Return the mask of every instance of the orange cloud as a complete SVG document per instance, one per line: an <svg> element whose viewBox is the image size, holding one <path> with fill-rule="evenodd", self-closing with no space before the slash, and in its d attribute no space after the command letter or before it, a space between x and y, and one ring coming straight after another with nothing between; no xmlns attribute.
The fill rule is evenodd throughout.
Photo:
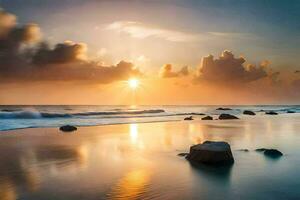
<svg viewBox="0 0 300 200"><path fill-rule="evenodd" d="M253 65L248 65L248 67L245 67L244 64L246 60L243 57L235 58L233 52L225 50L222 53L220 57L215 59L212 55L202 58L201 65L197 75L197 79L201 81L206 81L214 83L220 83L224 84L240 82L238 83L245 83L258 80L268 76L266 69L266 61L261 66L257 67Z"/></svg>
<svg viewBox="0 0 300 200"><path fill-rule="evenodd" d="M39 26L35 24L27 24L23 26L17 26L16 17L12 14L2 11L0 11L0 68L0 75L1 81L13 82L26 81L50 81L54 80L67 81L77 80L84 81L94 81L98 83L108 83L114 81L126 79L134 75L136 76L141 75L140 71L131 63L123 61L119 62L117 65L109 66L103 66L103 65L88 59L87 53L88 49L87 45L83 43L77 43L70 41L66 41L63 43L58 43L52 48L45 41L38 43L41 38L41 34ZM25 46L28 44L38 44L33 47L31 46Z"/></svg>
<svg viewBox="0 0 300 200"><path fill-rule="evenodd" d="M171 78L176 77L185 76L189 75L189 71L187 66L182 67L179 71L175 72L172 69L172 65L170 64L166 64L161 68L159 73L160 77L165 78Z"/></svg>

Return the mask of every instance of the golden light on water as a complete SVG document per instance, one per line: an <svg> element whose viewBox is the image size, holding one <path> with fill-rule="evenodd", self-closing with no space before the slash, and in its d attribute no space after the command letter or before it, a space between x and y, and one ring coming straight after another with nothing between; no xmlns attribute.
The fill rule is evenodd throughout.
<svg viewBox="0 0 300 200"><path fill-rule="evenodd" d="M126 174L124 177L122 177L113 189L110 195L109 194L109 199L124 199L131 200L142 199L142 195L147 191L147 189L150 179L150 174L149 170L145 169L134 169Z"/></svg>
<svg viewBox="0 0 300 200"><path fill-rule="evenodd" d="M132 143L136 143L138 139L138 125L136 124L130 124L130 138L132 142Z"/></svg>
<svg viewBox="0 0 300 200"><path fill-rule="evenodd" d="M139 80L134 78L133 78L129 80L128 83L129 87L132 89L136 89L139 85Z"/></svg>

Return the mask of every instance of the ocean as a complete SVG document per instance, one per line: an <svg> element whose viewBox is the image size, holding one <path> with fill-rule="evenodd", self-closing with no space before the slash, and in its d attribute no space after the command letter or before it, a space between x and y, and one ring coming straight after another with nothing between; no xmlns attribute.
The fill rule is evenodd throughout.
<svg viewBox="0 0 300 200"><path fill-rule="evenodd" d="M300 114L299 106L140 106L136 107L120 106L1 106L0 121L0 187L0 200L47 200L51 199L64 200L68 199L77 200L96 200L103 199L120 200L153 199L157 200L174 199L178 200L193 199L215 200L232 199L253 199L257 200L280 199L300 199L300 174L299 170L300 160ZM196 166L177 154L189 152L191 146L205 141L225 141L229 143L235 160L232 166L221 166L215 167L203 165ZM268 148L277 149L284 154L279 158L269 158L261 152L256 152L256 148ZM78 126L78 131L65 133L59 130L58 125L70 124ZM220 113L227 113L236 115L240 120L216 120ZM243 110L251 110L255 112L255 116L243 115ZM204 121L200 119L206 115L211 115L215 120ZM193 115L195 120L189 121L184 121L185 116ZM267 110L279 113L278 115L266 115ZM224 110L215 110L219 107L228 108Z"/></svg>
<svg viewBox="0 0 300 200"><path fill-rule="evenodd" d="M241 113L245 110L250 110L256 112L257 115L264 115L266 111L274 111L280 114L286 113L288 111L300 112L300 106L275 105L253 106L182 106L178 105L166 106L94 106L69 106L65 105L57 106L39 106L35 105L31 106L15 106L0 106L0 130L11 130L23 128L54 127L56 127L67 124L78 126L84 126L105 125L118 124L139 123L152 122L175 121L182 120L184 117L192 115L196 118L204 117L202 115L210 115L216 118L222 113L234 114L240 117L246 117ZM229 108L232 110L217 110L218 107L225 108Z"/></svg>

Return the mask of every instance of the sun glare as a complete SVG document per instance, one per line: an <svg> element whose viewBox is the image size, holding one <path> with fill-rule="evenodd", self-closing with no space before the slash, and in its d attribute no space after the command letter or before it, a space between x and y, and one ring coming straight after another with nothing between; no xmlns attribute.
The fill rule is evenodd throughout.
<svg viewBox="0 0 300 200"><path fill-rule="evenodd" d="M137 88L139 84L139 80L135 79L130 79L128 82L130 88L132 89L136 89Z"/></svg>

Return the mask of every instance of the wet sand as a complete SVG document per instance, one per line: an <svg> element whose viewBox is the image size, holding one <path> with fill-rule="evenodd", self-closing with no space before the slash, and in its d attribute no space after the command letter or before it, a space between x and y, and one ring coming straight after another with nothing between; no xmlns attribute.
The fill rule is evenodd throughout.
<svg viewBox="0 0 300 200"><path fill-rule="evenodd" d="M55 128L45 128L23 129L11 131L2 131L0 135L0 199L10 200L15 199L158 199L294 199L300 198L300 173L298 169L300 162L300 114L282 115L276 116L257 116L244 118L240 120L188 121L113 125L89 127L79 127L77 132L64 133ZM225 141L231 144L235 161L233 167L224 169L196 168L190 165L184 158L177 156L178 153L188 152L190 146L208 140ZM275 160L270 159L253 150L260 147L277 148L285 154L282 158ZM249 152L237 151L248 148Z"/></svg>

